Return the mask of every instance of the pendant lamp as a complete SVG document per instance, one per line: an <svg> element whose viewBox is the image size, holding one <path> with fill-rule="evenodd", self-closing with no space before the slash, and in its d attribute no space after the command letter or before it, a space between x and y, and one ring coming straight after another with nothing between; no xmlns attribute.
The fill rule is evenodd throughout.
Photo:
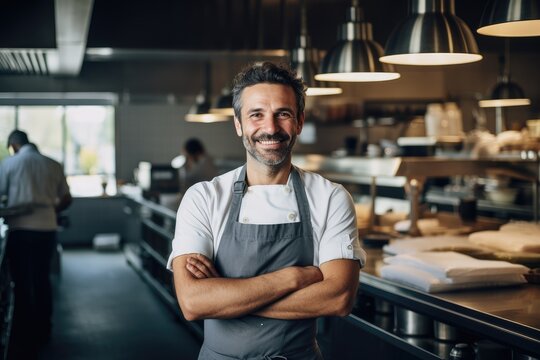
<svg viewBox="0 0 540 360"><path fill-rule="evenodd" d="M483 35L509 37L519 37L540 36L540 2L537 0L489 0L486 5L477 32Z"/></svg>
<svg viewBox="0 0 540 360"><path fill-rule="evenodd" d="M523 91L519 85L511 80L510 73L510 61L509 40L508 37L505 41L505 55L499 58L500 66L500 73L497 83L493 89L489 98L479 101L479 107L498 107L521 106L525 106L531 103L530 99L525 96Z"/></svg>
<svg viewBox="0 0 540 360"><path fill-rule="evenodd" d="M189 110L184 119L189 122L210 123L230 120L232 118L226 115L220 114L210 113L210 102L209 98L211 93L211 81L210 64L206 63L204 76L205 80L205 85L202 91L197 95L195 103Z"/></svg>
<svg viewBox="0 0 540 360"><path fill-rule="evenodd" d="M234 116L234 111L232 103L233 99L231 89L227 86L222 88L220 96L216 100L215 105L209 109L212 114L220 114L230 116Z"/></svg>
<svg viewBox="0 0 540 360"><path fill-rule="evenodd" d="M392 65L380 63L379 59L383 52L382 46L373 40L372 29L371 23L364 21L361 10L358 5L358 1L352 0L352 6L348 9L347 20L339 29L338 42L326 55L321 62L319 74L315 75L315 80L326 81L355 82L368 82L394 80L399 78L400 74L394 70Z"/></svg>
<svg viewBox="0 0 540 360"><path fill-rule="evenodd" d="M455 15L454 0L410 0L409 4L410 14L392 31L385 48L385 54L380 60L386 63L408 65L444 65L468 63L482 60L475 38L466 23Z"/></svg>
<svg viewBox="0 0 540 360"><path fill-rule="evenodd" d="M301 0L301 25L300 34L297 40L297 47L291 50L291 67L295 70L298 77L302 78L307 87L306 92L306 96L315 96L340 94L344 91L339 87L315 80L315 74L317 73L318 65L317 67L318 58L316 49L311 48L310 39L307 30L306 0Z"/></svg>

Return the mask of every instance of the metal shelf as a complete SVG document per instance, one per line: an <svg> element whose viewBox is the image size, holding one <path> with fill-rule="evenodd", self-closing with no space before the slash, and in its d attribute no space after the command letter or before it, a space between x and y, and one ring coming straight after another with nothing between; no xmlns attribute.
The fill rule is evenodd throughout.
<svg viewBox="0 0 540 360"><path fill-rule="evenodd" d="M351 314L344 318L344 320L356 327L373 335L374 335L387 343L396 347L414 356L418 359L427 360L441 360L441 357L427 350L408 342L404 339L393 333L385 330L366 320L355 315Z"/></svg>
<svg viewBox="0 0 540 360"><path fill-rule="evenodd" d="M438 296L416 290L378 277L363 271L361 276L360 291L372 296L377 297L448 324L484 336L513 348L517 348L527 353L540 356L540 329L508 319L481 311L469 306L465 306L444 297L445 295ZM538 294L540 289L522 287L517 289L490 289L462 292L472 298L475 293L478 297L489 299L496 291L498 295L505 292L510 292L519 296L538 298L537 296L526 291L529 290Z"/></svg>
<svg viewBox="0 0 540 360"><path fill-rule="evenodd" d="M193 322L185 320L179 308L179 306L175 298L155 279L143 268L139 257L131 248L127 248L124 252L128 263L144 281L148 284L173 312L176 315L185 323L198 339L203 340L203 328L200 322Z"/></svg>
<svg viewBox="0 0 540 360"><path fill-rule="evenodd" d="M158 253L147 243L143 240L140 244L141 248L151 256L157 261L165 268L167 265L167 260L165 259Z"/></svg>

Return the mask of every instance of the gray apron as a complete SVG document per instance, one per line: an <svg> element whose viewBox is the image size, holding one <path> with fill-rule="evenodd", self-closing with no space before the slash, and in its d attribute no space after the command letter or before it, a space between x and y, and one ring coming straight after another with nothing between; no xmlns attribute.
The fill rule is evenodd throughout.
<svg viewBox="0 0 540 360"><path fill-rule="evenodd" d="M308 266L313 265L314 249L310 211L305 191L297 170L293 167L291 175L301 222L265 225L245 224L238 222L243 194L247 188L245 165L233 187L233 197L228 219L215 259L216 270L223 276L229 278L244 278L256 276L290 266ZM266 359L311 360L322 359L315 337L316 333L316 319L284 320L248 315L239 318L231 319L207 319L204 323L204 342L199 356L199 360L225 360L236 359L255 360Z"/></svg>

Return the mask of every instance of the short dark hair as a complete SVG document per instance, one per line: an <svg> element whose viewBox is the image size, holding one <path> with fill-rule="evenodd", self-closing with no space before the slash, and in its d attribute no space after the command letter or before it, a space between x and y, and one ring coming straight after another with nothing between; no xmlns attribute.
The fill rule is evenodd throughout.
<svg viewBox="0 0 540 360"><path fill-rule="evenodd" d="M192 155L196 155L205 153L205 151L204 147L202 143L199 139L195 138L190 138L185 142L184 147L185 151L189 154Z"/></svg>
<svg viewBox="0 0 540 360"><path fill-rule="evenodd" d="M246 67L237 75L233 81L233 87L232 91L233 99L233 106L236 118L241 119L241 97L243 90L247 87L262 83L279 84L290 86L295 93L297 109L297 113L303 113L305 106L305 95L306 87L302 79L298 77L295 71L290 68L287 64L275 64L271 62L253 63Z"/></svg>
<svg viewBox="0 0 540 360"><path fill-rule="evenodd" d="M28 137L26 133L22 131L18 130L13 130L8 137L7 145L8 147L12 145L21 145L19 146L25 145L29 143Z"/></svg>

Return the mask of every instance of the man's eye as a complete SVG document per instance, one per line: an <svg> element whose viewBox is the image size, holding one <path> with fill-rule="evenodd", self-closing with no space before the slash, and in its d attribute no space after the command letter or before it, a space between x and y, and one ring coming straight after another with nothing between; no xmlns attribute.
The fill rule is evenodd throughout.
<svg viewBox="0 0 540 360"><path fill-rule="evenodd" d="M260 113L253 113L249 115L249 118L254 119L258 119L262 117L262 114Z"/></svg>
<svg viewBox="0 0 540 360"><path fill-rule="evenodd" d="M278 118L283 119L288 119L292 118L292 114L288 112L280 112L277 114Z"/></svg>

